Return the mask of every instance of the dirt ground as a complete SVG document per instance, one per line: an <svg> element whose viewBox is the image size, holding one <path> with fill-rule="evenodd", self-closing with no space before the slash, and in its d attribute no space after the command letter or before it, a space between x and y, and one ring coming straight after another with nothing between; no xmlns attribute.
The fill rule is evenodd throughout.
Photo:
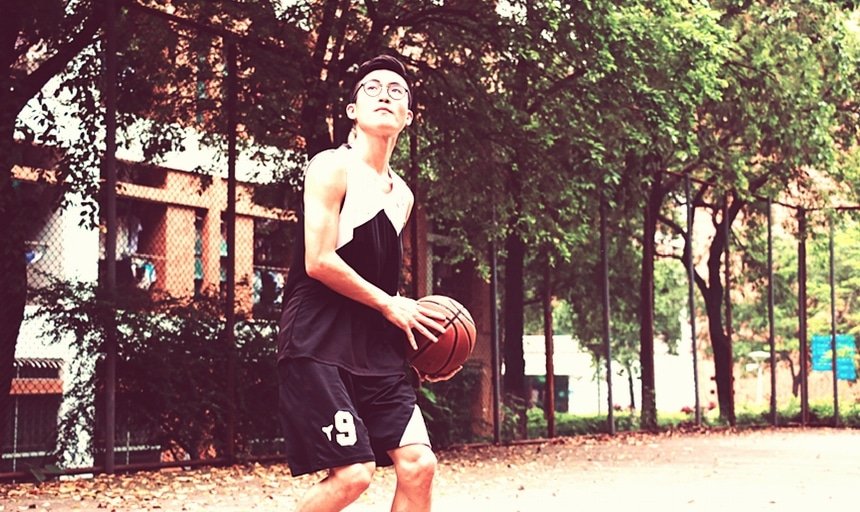
<svg viewBox="0 0 860 512"><path fill-rule="evenodd" d="M464 448L439 452L440 464L436 481L434 510L441 512L472 511L512 512L598 510L746 510L791 511L827 507L842 510L856 510L860 499L860 430L807 429L770 430L730 431L566 438L548 442L500 447ZM217 468L165 471L34 484L0 485L0 511L38 510L49 511L83 510L104 511L289 511L302 493L318 479L319 475L291 479L286 465L251 465ZM378 470L370 490L347 510L351 512L387 511L395 482L391 468Z"/></svg>

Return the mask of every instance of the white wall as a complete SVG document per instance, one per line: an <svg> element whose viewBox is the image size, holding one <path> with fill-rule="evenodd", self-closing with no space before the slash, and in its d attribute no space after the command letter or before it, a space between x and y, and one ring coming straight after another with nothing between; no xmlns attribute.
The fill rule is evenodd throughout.
<svg viewBox="0 0 860 512"><path fill-rule="evenodd" d="M44 279L36 271L44 272L63 279L95 282L98 277L98 231L80 226L79 221L83 211L79 201L73 200L68 207L52 214L33 241L43 252L41 259L32 265L29 277L31 285L36 285ZM67 360L71 354L70 342L47 345L40 340L40 335L44 330L44 325L38 320L26 320L22 325L16 348L16 357L62 358ZM28 315L36 312L36 306L28 305L26 311Z"/></svg>
<svg viewBox="0 0 860 512"><path fill-rule="evenodd" d="M80 226L80 221L83 210L78 200L73 199L68 207L51 215L40 232L33 240L43 252L41 259L32 265L31 270L38 269L63 279L96 282L98 278L99 238L97 229L90 229ZM15 354L16 358L55 358L64 360L60 375L69 375L71 362L78 357L75 349L74 338L70 333L58 342L50 343L41 339L41 334L47 329L42 319L25 320L21 326ZM70 457L76 457L81 466L91 466L93 462L89 455L90 438L85 427L81 425L77 440L78 454L65 454ZM38 306L27 304L24 315L30 316L38 311ZM30 271L30 282L36 286L41 279L37 273ZM70 404L65 399L60 407L61 413L69 408ZM69 379L63 378L64 392L68 392Z"/></svg>
<svg viewBox="0 0 860 512"><path fill-rule="evenodd" d="M606 413L608 407L605 362L601 362L601 367L596 369L589 353L579 348L578 342L568 335L554 337L554 374L569 376L569 411L578 414ZM664 343L655 340L655 382L657 407L658 411L677 412L686 406L693 407L695 403L692 358L692 348L689 342L683 339L679 344L677 356L670 354ZM543 336L524 336L525 369L527 375L545 375L545 341ZM631 402L627 375L617 363L613 363L612 391L614 404L626 409ZM641 381L637 376L634 380L634 394L637 410L641 407Z"/></svg>

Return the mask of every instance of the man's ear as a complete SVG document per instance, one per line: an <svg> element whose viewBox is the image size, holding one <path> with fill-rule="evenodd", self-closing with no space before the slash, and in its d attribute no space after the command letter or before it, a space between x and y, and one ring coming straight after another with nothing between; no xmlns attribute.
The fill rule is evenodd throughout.
<svg viewBox="0 0 860 512"><path fill-rule="evenodd" d="M346 107L346 111L347 117L351 120L355 120L356 118L355 107L355 103L349 103Z"/></svg>
<svg viewBox="0 0 860 512"><path fill-rule="evenodd" d="M408 110L406 115L405 122L406 126L411 126L414 116L413 112L410 110Z"/></svg>

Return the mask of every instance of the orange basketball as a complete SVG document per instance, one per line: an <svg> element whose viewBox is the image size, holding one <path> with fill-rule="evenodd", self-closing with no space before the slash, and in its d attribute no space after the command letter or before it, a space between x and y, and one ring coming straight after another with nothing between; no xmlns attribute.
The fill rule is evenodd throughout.
<svg viewBox="0 0 860 512"><path fill-rule="evenodd" d="M410 364L426 376L438 378L449 374L464 364L473 351L476 341L476 329L474 321L466 308L452 298L439 295L432 295L418 299L419 304L428 309L432 309L445 314L445 320L438 320L447 329L442 333L438 335L438 341L434 343L422 335L416 333L417 350L413 350L410 356Z"/></svg>

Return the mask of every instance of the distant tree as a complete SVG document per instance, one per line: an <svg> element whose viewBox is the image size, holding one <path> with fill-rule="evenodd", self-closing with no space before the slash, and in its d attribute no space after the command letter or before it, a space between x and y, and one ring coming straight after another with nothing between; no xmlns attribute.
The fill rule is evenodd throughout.
<svg viewBox="0 0 860 512"><path fill-rule="evenodd" d="M732 225L743 211L746 219L756 218L756 209L746 209L755 196L779 197L795 204L809 206L822 203L827 179L838 180L839 176L854 175L845 165L852 158L845 153L857 146L856 93L859 75L855 64L858 35L846 14L830 2L812 1L799 3L746 2L740 10L726 4L722 23L733 32L735 55L726 61L724 77L728 86L721 97L703 103L698 112L696 157L683 167L699 179L694 191L694 205L708 215L715 233L707 248L707 273L696 273L696 283L703 297L715 367L715 377L721 416L733 424L734 419L732 343L728 336L724 307L726 294L723 265L727 231L734 237ZM689 239L677 223L665 218L664 225L685 237L689 249Z"/></svg>
<svg viewBox="0 0 860 512"><path fill-rule="evenodd" d="M612 22L606 36L615 39L608 47L614 59L615 71L600 85L605 108L599 112L610 111L609 122L601 123L601 142L608 148L605 160L615 168L614 180L608 182L618 197L608 196L611 205L627 197L620 210L628 215L637 209L642 212L640 233L627 239L640 248L641 254L638 288L639 358L642 387L641 425L649 430L657 427L653 345L655 337L655 260L658 255L658 226L667 194L676 189L679 179L664 173L668 168L685 172L697 157L696 125L699 121L696 111L704 102L719 100L725 85L722 67L731 47L727 31L718 25L716 12L709 7L695 2L631 2L610 18Z"/></svg>
<svg viewBox="0 0 860 512"><path fill-rule="evenodd" d="M737 305L735 321L739 339L734 344L738 360L744 360L749 352L756 350L768 350L767 272L765 226L758 222L746 221L742 232L744 247L743 268L745 293ZM801 372L796 359L799 351L797 292L798 274L797 233L777 222L774 227L774 314L775 346L779 360L788 363L793 376L792 388L795 395L799 392ZM834 227L836 317L837 333L855 334L855 341L860 340L860 312L856 306L860 287L855 266L860 248L860 232L856 218L845 212L833 217ZM827 216L817 214L810 219L810 236L807 242L807 305L808 335L829 334L831 329L829 269L829 220ZM764 213L758 212L757 219Z"/></svg>

